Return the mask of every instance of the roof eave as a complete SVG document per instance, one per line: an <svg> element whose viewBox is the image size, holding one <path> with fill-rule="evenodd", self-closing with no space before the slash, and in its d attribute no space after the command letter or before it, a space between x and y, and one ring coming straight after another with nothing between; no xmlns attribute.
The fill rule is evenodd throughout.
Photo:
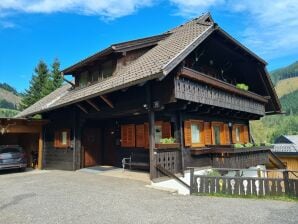
<svg viewBox="0 0 298 224"><path fill-rule="evenodd" d="M243 50L254 58L261 63L266 66L268 63L263 59L252 51L246 47L237 40L234 38L224 30L221 27L217 26L216 29L223 35L228 39L233 42Z"/></svg>

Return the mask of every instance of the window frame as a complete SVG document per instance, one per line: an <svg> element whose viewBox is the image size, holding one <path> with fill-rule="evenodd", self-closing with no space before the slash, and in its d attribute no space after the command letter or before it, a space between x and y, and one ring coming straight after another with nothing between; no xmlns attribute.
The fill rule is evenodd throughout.
<svg viewBox="0 0 298 224"><path fill-rule="evenodd" d="M224 122L211 122L211 129L212 141L212 145L224 145L225 139L221 138L223 137L224 134L225 136L224 129ZM220 142L219 144L215 144L215 131L214 127L219 127L220 133Z"/></svg>
<svg viewBox="0 0 298 224"><path fill-rule="evenodd" d="M70 129L66 129L67 128L63 129L60 129L54 132L54 147L58 149L66 149L71 147L70 133ZM63 133L65 133L66 131L66 144L62 144Z"/></svg>
<svg viewBox="0 0 298 224"><path fill-rule="evenodd" d="M191 142L191 147L204 147L205 145L205 140L204 125L204 121L200 120L189 120L190 122L190 126ZM199 137L200 141L199 143L193 143L192 138L192 132L191 128L193 124L198 125L200 129Z"/></svg>

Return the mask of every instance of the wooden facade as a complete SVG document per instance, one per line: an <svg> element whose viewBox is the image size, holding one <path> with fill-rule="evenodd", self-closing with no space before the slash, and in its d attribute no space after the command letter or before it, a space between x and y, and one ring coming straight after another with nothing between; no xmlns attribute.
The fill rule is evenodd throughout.
<svg viewBox="0 0 298 224"><path fill-rule="evenodd" d="M20 119L8 118L0 118L0 145L19 145L25 150L28 160L28 166L31 166L31 155L32 151L38 152L38 168L41 169L43 168L43 146L43 139L44 135L42 128L43 125L47 124L48 121L44 120Z"/></svg>
<svg viewBox="0 0 298 224"><path fill-rule="evenodd" d="M176 174L191 166L228 166L215 159L220 157L221 153L213 154L212 150L219 149L223 146L231 148L233 143L244 144L252 141L249 128L249 120L258 119L268 112L277 113L280 109L266 73L264 62L251 52L241 46L215 25L210 15L200 17L199 22L192 21L189 25L172 30L177 34L168 33L157 36L115 45L100 52L64 70L64 75L72 75L76 82L65 92L55 97L54 92L50 102L44 102L39 113L51 122L43 127L45 155L43 161L45 168L58 168L72 170L95 165L105 165L120 166L123 158L131 157L143 164L148 164L151 179L161 177L163 168ZM244 168L268 161L269 154L253 152L243 155L235 151L232 157L229 153L225 153L225 161L231 166L239 165ZM190 38L179 38L174 35L188 35L192 31L206 30ZM245 83L249 85L249 91L236 88L236 83ZM198 29L187 29L188 26L203 26ZM38 109L33 112L29 110L28 114L38 113ZM167 52L166 47L174 47ZM178 30L186 28L186 32ZM157 62L154 58L161 58Z"/></svg>

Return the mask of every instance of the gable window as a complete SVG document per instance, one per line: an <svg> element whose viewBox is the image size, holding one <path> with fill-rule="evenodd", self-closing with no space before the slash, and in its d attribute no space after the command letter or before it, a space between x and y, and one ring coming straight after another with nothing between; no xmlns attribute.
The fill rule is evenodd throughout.
<svg viewBox="0 0 298 224"><path fill-rule="evenodd" d="M89 76L88 71L81 73L79 77L79 87L86 87L88 84L89 80Z"/></svg>
<svg viewBox="0 0 298 224"><path fill-rule="evenodd" d="M70 146L70 130L68 129L62 129L57 131L56 131L54 135L54 147L57 148L69 148Z"/></svg>

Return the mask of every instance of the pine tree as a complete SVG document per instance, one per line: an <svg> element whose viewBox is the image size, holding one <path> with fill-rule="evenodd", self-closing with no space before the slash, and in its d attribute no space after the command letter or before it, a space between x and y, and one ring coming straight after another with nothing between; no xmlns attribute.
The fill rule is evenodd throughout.
<svg viewBox="0 0 298 224"><path fill-rule="evenodd" d="M46 95L48 93L45 90L48 83L49 77L49 72L47 66L45 62L41 60L35 69L35 74L32 75L32 78L30 82L29 89L26 90L23 98L22 99L21 105L21 109L24 109L30 106Z"/></svg>
<svg viewBox="0 0 298 224"><path fill-rule="evenodd" d="M51 75L52 85L52 91L53 91L62 86L63 82L63 76L61 74L60 67L60 63L58 59L55 59L52 65Z"/></svg>

